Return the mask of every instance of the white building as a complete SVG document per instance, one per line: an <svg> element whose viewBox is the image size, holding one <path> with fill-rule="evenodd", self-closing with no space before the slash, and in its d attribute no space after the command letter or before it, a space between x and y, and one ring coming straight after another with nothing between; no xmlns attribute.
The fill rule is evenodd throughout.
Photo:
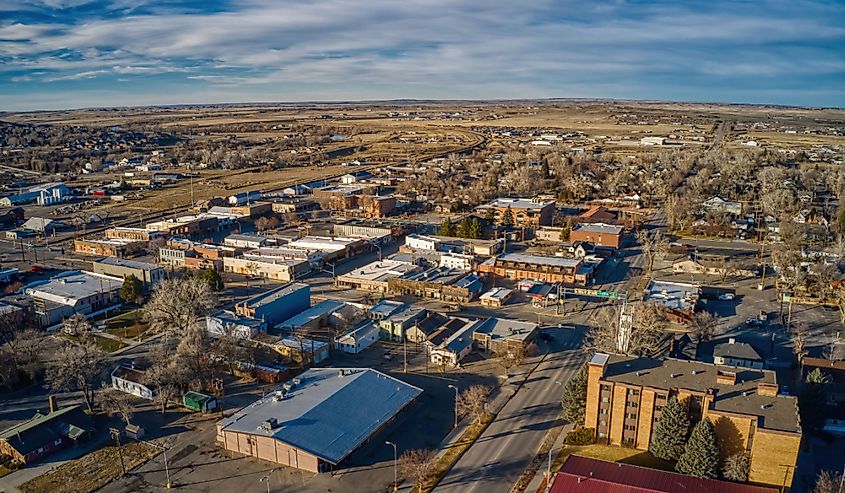
<svg viewBox="0 0 845 493"><path fill-rule="evenodd" d="M472 255L449 252L441 254L439 266L451 269L465 270L468 271L473 269L475 261L475 257Z"/></svg>
<svg viewBox="0 0 845 493"><path fill-rule="evenodd" d="M428 236L413 234L406 235L405 244L408 248L437 251L440 246L440 242L438 239Z"/></svg>
<svg viewBox="0 0 845 493"><path fill-rule="evenodd" d="M51 327L61 322L65 318L77 313L89 316L104 312L120 303L119 293L124 281L120 278L78 270L65 272L44 281L39 281L29 284L25 289L25 294L33 298L34 312L41 327Z"/></svg>
<svg viewBox="0 0 845 493"><path fill-rule="evenodd" d="M660 146L665 145L666 139L665 137L647 136L649 137L644 137L640 139L640 145L647 146L653 146L657 145Z"/></svg>
<svg viewBox="0 0 845 493"><path fill-rule="evenodd" d="M266 236L258 234L231 234L225 238L223 242L224 245L239 248L248 248L253 249L261 247L267 244L268 240Z"/></svg>
<svg viewBox="0 0 845 493"><path fill-rule="evenodd" d="M266 323L262 320L241 316L229 311L224 310L211 315L206 316L206 325L207 331L210 335L215 336L229 335L244 339L252 339L260 333L266 331Z"/></svg>
<svg viewBox="0 0 845 493"><path fill-rule="evenodd" d="M346 333L335 338L334 345L336 349L352 354L356 354L371 346L379 339L380 328L372 321L367 321L366 323Z"/></svg>
<svg viewBox="0 0 845 493"><path fill-rule="evenodd" d="M310 272L311 267L307 260L291 260L282 258L262 257L223 257L224 271L243 275L267 278L287 282L292 281Z"/></svg>

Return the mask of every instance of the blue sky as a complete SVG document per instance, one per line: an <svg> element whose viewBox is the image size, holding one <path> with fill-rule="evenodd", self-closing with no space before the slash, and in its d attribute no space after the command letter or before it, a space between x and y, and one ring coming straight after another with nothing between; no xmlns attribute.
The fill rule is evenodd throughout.
<svg viewBox="0 0 845 493"><path fill-rule="evenodd" d="M845 1L651 1L359 0L214 0L204 1L0 0L0 110L23 110L122 105L270 101L393 99L398 98L446 99L588 97L845 106Z"/></svg>

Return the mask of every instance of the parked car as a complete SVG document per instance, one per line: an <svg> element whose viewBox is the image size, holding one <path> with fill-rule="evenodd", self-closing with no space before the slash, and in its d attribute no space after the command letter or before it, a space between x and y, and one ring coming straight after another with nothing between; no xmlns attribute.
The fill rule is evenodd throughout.
<svg viewBox="0 0 845 493"><path fill-rule="evenodd" d="M764 322L757 318L752 317L748 317L745 322L746 326L752 327L753 326L762 326Z"/></svg>
<svg viewBox="0 0 845 493"><path fill-rule="evenodd" d="M732 293L724 293L718 296L719 300L726 301L731 301L735 299L735 295Z"/></svg>

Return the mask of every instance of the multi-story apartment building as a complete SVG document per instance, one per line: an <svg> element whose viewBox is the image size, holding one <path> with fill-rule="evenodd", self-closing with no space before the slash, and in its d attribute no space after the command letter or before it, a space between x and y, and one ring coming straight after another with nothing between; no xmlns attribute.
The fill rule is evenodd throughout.
<svg viewBox="0 0 845 493"><path fill-rule="evenodd" d="M478 207L477 209L482 212L492 210L495 219L497 223L503 222L505 215L509 209L512 215L513 225L517 227L535 228L541 225L551 225L555 208L554 202L550 201L544 201L537 199L513 198L498 198L489 203Z"/></svg>
<svg viewBox="0 0 845 493"><path fill-rule="evenodd" d="M591 284L594 276L594 264L586 262L582 259L574 258L542 256L518 253L508 253L488 260L478 266L478 272L513 280L534 279L554 283L562 283L580 286L587 286Z"/></svg>
<svg viewBox="0 0 845 493"><path fill-rule="evenodd" d="M773 371L715 365L696 361L642 358L598 353L588 362L588 382L585 427L594 428L598 439L614 445L623 445L648 450L654 427L658 421L663 407L671 396L675 396L686 406L691 421L696 422L706 417L712 421L717 433L721 455L725 457L741 452L748 453L751 460L749 482L777 486L791 484L802 436L796 398L779 394L775 375Z"/></svg>

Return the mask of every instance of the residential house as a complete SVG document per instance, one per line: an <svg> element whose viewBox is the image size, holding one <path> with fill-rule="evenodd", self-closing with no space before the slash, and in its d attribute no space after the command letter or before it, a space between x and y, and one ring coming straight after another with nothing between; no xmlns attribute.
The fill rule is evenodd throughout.
<svg viewBox="0 0 845 493"><path fill-rule="evenodd" d="M742 342L737 342L735 338L731 337L727 342L716 345L713 350L713 364L756 369L763 369L764 361L757 350L750 344Z"/></svg>
<svg viewBox="0 0 845 493"><path fill-rule="evenodd" d="M380 327L373 320L369 320L343 334L334 338L334 348L350 354L356 354L371 346L379 339L380 333Z"/></svg>
<svg viewBox="0 0 845 493"><path fill-rule="evenodd" d="M120 364L111 373L111 380L112 388L147 400L153 400L155 395L153 390L145 383L145 372L135 368L134 364L126 365Z"/></svg>
<svg viewBox="0 0 845 493"><path fill-rule="evenodd" d="M30 464L38 461L63 448L76 445L90 436L94 430L93 419L82 411L81 406L77 405L61 408L57 407L55 397L50 398L50 412L46 414L37 411L34 416L28 420L0 431L0 454L7 455L23 464Z"/></svg>

